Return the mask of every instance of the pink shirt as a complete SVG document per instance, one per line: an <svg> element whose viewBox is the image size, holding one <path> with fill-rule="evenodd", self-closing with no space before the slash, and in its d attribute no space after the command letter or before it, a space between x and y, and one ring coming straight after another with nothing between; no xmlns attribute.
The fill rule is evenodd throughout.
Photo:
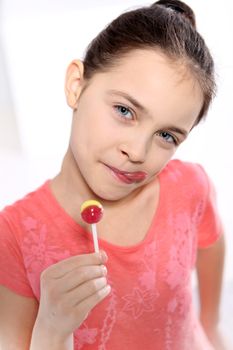
<svg viewBox="0 0 233 350"><path fill-rule="evenodd" d="M75 350L120 350L156 350L212 350L199 324L192 302L191 273L195 265L197 247L204 248L216 241L221 233L221 222L217 212L213 187L202 167L196 164L172 160L159 175L160 187L160 197L159 204L150 227L143 241L136 245L128 247L117 246L99 239L100 248L108 253L108 280L112 287L110 295L102 302L94 308L80 328L74 334ZM0 214L0 235L1 239L0 252L0 283L19 294L40 300L40 273L50 265L74 255L93 252L92 234L83 230L64 210L55 199L50 191L49 180L43 186L12 205L5 208Z"/></svg>

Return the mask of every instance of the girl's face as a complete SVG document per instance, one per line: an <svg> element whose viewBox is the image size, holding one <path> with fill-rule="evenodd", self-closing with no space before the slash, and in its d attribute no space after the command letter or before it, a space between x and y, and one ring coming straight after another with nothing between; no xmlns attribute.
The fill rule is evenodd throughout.
<svg viewBox="0 0 233 350"><path fill-rule="evenodd" d="M81 63L71 65L69 78L67 82L68 100L70 105L74 110L70 147L77 166L77 173L80 178L84 179L89 188L97 197L107 200L117 200L122 199L140 187L153 180L171 158L179 145L183 142L189 133L201 109L203 101L203 96L198 84L185 68L176 64L172 64L165 56L158 52L150 50L136 50L131 52L120 61L115 67L105 72L95 74L89 82L82 83ZM81 93L75 102L71 102L75 95L75 85Z"/></svg>

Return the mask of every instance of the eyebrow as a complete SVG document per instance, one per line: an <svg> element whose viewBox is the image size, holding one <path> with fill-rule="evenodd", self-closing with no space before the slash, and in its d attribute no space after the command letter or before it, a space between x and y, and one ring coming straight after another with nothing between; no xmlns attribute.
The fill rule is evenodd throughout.
<svg viewBox="0 0 233 350"><path fill-rule="evenodd" d="M108 93L110 95L115 95L120 96L126 99L133 105L142 112L146 114L149 114L148 110L139 102L137 100L127 93L122 91L111 89L113 90L109 90ZM164 127L164 129L169 129L167 130L172 131L180 134L186 138L189 133L189 132L182 128L180 128L173 126L166 126L168 127Z"/></svg>
<svg viewBox="0 0 233 350"><path fill-rule="evenodd" d="M108 93L110 95L117 95L122 97L126 99L133 105L142 112L149 114L148 111L143 105L130 95L129 94L122 91L114 90L109 90Z"/></svg>
<svg viewBox="0 0 233 350"><path fill-rule="evenodd" d="M181 128L176 127L172 126L169 126L164 129L169 129L167 130L172 131L180 134L186 138L189 133L189 132Z"/></svg>

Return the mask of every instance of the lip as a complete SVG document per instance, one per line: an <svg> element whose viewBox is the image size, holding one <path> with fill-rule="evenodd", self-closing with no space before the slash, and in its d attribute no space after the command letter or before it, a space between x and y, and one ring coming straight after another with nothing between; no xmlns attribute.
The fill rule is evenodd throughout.
<svg viewBox="0 0 233 350"><path fill-rule="evenodd" d="M106 165L111 171L117 179L124 183L129 184L135 183L139 183L143 181L147 178L148 174L145 172L140 171L138 172L130 172L122 171L118 169L111 166Z"/></svg>

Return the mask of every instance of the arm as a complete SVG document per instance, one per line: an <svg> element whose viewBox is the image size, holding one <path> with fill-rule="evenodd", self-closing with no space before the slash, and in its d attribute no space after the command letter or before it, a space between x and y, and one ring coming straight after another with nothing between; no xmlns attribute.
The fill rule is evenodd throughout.
<svg viewBox="0 0 233 350"><path fill-rule="evenodd" d="M224 349L223 345L220 345L221 341L218 333L219 315L219 310L220 304L222 283L224 262L225 248L224 238L223 235L213 245L205 249L199 249L198 253L197 262L197 273L199 290L200 308L200 320L203 327L209 339L216 348L218 350Z"/></svg>
<svg viewBox="0 0 233 350"><path fill-rule="evenodd" d="M34 298L24 297L13 292L9 289L0 285L0 350L35 350L44 348L45 349L51 349L62 350L73 349L73 338L71 337L64 343L59 339L51 337L51 335L47 330L37 326L36 318L38 311L38 303Z"/></svg>
<svg viewBox="0 0 233 350"><path fill-rule="evenodd" d="M103 265L107 260L106 254L102 252L98 253L88 254L73 256L50 266L42 272L40 282L41 289L40 306L35 299L20 296L12 292L6 288L0 285L0 349L5 350L39 350L43 349L64 350L69 350L73 349L73 333L83 322L91 310L109 294L111 288L107 285L106 274L107 270Z"/></svg>
<svg viewBox="0 0 233 350"><path fill-rule="evenodd" d="M38 308L38 304L35 299L21 296L13 292L9 289L0 285L0 349L5 350L28 350L30 346L30 343L32 331L36 317Z"/></svg>

